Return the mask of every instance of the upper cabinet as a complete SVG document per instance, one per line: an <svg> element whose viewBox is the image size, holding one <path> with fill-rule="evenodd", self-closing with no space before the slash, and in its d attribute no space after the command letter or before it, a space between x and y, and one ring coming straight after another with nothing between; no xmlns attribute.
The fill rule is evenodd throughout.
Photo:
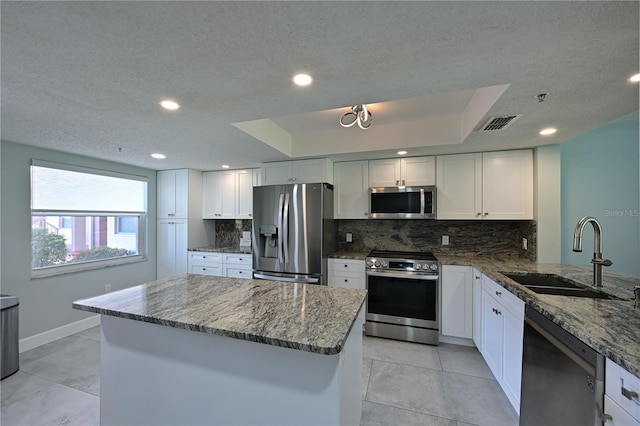
<svg viewBox="0 0 640 426"><path fill-rule="evenodd" d="M178 170L157 171L157 219L172 218L187 218L200 217L202 209L202 195L201 197L202 180L201 173L195 170L183 169Z"/></svg>
<svg viewBox="0 0 640 426"><path fill-rule="evenodd" d="M203 199L204 201L203 218L208 219L250 219L252 216L252 201L253 187L255 171L251 169L245 170L231 170L208 172L203 173Z"/></svg>
<svg viewBox="0 0 640 426"><path fill-rule="evenodd" d="M337 219L367 219L369 216L369 202L368 197L369 179L368 174L369 172L368 161L360 161L342 162L334 164L334 217Z"/></svg>
<svg viewBox="0 0 640 426"><path fill-rule="evenodd" d="M369 187L375 187L408 186L416 186L435 185L436 180L435 157L409 157L411 158L395 159L369 160Z"/></svg>
<svg viewBox="0 0 640 426"><path fill-rule="evenodd" d="M516 220L533 219L533 150L519 150L482 153L437 156L437 219L505 219Z"/></svg>
<svg viewBox="0 0 640 426"><path fill-rule="evenodd" d="M261 185L291 184L296 183L318 183L320 182L333 183L333 164L328 158L316 159L267 163L262 164L261 173Z"/></svg>

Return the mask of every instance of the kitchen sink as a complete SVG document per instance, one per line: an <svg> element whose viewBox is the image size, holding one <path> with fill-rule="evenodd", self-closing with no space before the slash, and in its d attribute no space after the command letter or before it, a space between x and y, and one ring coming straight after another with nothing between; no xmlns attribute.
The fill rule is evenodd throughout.
<svg viewBox="0 0 640 426"><path fill-rule="evenodd" d="M502 273L507 277L526 287L536 293L541 294L568 296L604 299L611 299L620 300L619 298L604 292L581 286L572 281L559 276L535 273L522 274Z"/></svg>

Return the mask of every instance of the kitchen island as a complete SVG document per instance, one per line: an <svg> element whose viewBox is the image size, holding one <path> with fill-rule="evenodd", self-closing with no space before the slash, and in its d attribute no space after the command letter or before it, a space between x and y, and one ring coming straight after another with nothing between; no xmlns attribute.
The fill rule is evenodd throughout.
<svg viewBox="0 0 640 426"><path fill-rule="evenodd" d="M101 314L101 425L120 424L279 424L359 424L361 408L362 332L353 324L362 322L365 291L332 287L185 274L74 302L73 308Z"/></svg>

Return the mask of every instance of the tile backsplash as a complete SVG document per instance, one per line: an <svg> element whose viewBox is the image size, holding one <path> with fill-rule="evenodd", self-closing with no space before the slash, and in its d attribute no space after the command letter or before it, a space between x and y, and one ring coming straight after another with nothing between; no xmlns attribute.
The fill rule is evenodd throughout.
<svg viewBox="0 0 640 426"><path fill-rule="evenodd" d="M372 249L410 251L427 251L439 254L512 257L529 259L535 262L537 255L536 232L536 221L488 221L416 220L338 220L338 249L350 251L368 251ZM442 236L449 236L449 245L442 245ZM522 246L522 238L527 238L528 249L524 250ZM351 233L353 242L346 243L346 233Z"/></svg>
<svg viewBox="0 0 640 426"><path fill-rule="evenodd" d="M252 231L252 220L248 219L219 219L213 221L215 224L215 241L214 245L218 247L234 247L239 245L240 240L243 231Z"/></svg>

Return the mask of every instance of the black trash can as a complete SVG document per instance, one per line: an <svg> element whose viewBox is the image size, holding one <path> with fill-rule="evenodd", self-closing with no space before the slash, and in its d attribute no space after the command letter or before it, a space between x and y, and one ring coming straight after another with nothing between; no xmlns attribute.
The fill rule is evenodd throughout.
<svg viewBox="0 0 640 426"><path fill-rule="evenodd" d="M0 295L0 372L1 376L0 380L5 378L17 372L19 368L18 333L18 312L19 301L18 297L5 295Z"/></svg>

